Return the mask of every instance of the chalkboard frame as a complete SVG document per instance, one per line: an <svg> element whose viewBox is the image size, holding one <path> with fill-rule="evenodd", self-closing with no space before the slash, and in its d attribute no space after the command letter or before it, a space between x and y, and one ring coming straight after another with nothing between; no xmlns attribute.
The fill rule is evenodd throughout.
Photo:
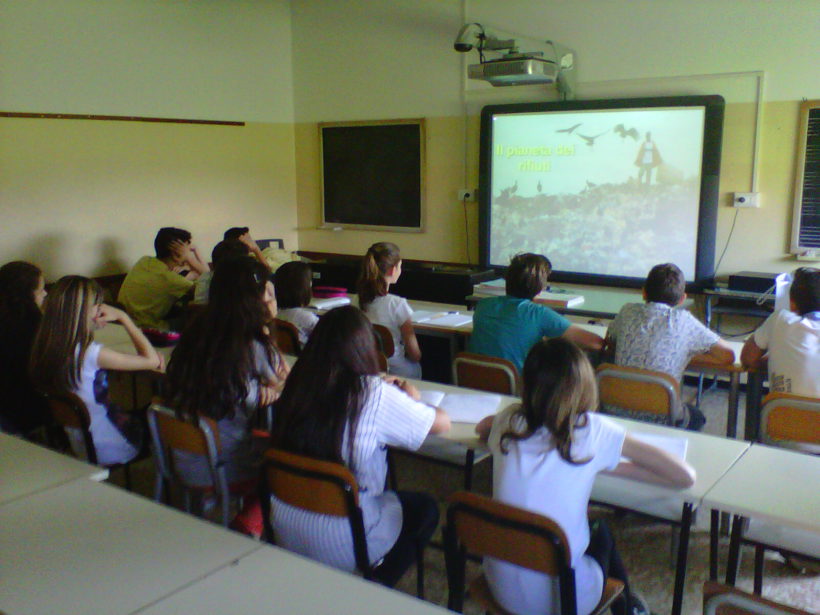
<svg viewBox="0 0 820 615"><path fill-rule="evenodd" d="M810 253L820 256L820 222L817 215L810 216L814 219L807 222L805 214L807 197L816 201L820 195L820 177L815 169L807 174L807 157L809 163L816 162L820 154L820 100L807 100L802 102L800 110L800 126L798 131L793 214L790 252L799 255ZM808 226L810 233L818 239L807 241L804 237ZM811 195L807 195L807 188L811 190Z"/></svg>
<svg viewBox="0 0 820 615"><path fill-rule="evenodd" d="M426 207L426 141L425 120L421 118L363 121L324 122L319 124L319 151L322 215L321 228L336 230L341 229L420 233L425 231ZM404 218L394 225L382 219L377 222L362 221L362 210L347 211L338 194L337 183L356 179L372 170L377 166L382 172L395 173L393 181L403 182L404 194L393 206L402 208L401 214ZM361 182L355 186L348 184L344 186L344 190L365 191L361 196L371 204L364 215L379 215L378 202L381 197L380 186L363 186ZM387 135L392 147L400 146L405 160L410 160L418 165L408 169L406 164L398 168L390 168L392 162L383 148ZM334 135L342 134L336 129L344 129L346 136L355 135L359 156L354 158L338 148ZM346 164L354 165L354 172L339 173L338 169L327 169L329 160L341 156ZM408 126L416 126L419 132L406 130ZM417 142L407 138L411 134L416 135Z"/></svg>

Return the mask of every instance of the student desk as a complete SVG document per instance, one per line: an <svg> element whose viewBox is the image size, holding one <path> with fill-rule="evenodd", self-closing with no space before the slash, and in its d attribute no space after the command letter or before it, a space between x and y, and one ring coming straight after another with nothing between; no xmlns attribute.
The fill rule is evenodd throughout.
<svg viewBox="0 0 820 615"><path fill-rule="evenodd" d="M11 613L53 613L85 615L89 614L130 613L260 548L261 543L111 486L90 481L72 481L0 506L0 611Z"/></svg>
<svg viewBox="0 0 820 615"><path fill-rule="evenodd" d="M733 584L737 568L743 516L770 527L777 536L776 546L820 558L820 457L762 444L753 444L733 466L712 486L703 499L703 505L712 509L712 542L710 554L710 574L712 579L717 579L717 545L716 520L718 511L735 514L727 572L727 583ZM803 532L814 533L814 540L807 540Z"/></svg>
<svg viewBox="0 0 820 615"><path fill-rule="evenodd" d="M375 612L397 615L443 615L449 611L400 592L389 589L351 574L338 571L276 547L264 546L251 553L140 611L140 615L216 614L269 615L273 613L285 613L319 615L354 615Z"/></svg>
<svg viewBox="0 0 820 615"><path fill-rule="evenodd" d="M105 480L109 473L107 469L85 463L67 455L61 454L10 435L0 433L0 506L16 500L72 481L88 479L99 481Z"/></svg>

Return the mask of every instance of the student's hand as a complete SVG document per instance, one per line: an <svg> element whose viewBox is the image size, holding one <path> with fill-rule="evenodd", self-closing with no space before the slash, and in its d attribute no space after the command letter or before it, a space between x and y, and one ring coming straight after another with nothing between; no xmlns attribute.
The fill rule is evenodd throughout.
<svg viewBox="0 0 820 615"><path fill-rule="evenodd" d="M191 254L191 247L189 243L178 239L175 239L169 245L169 249L175 260L178 264L183 264L189 261Z"/></svg>
<svg viewBox="0 0 820 615"><path fill-rule="evenodd" d="M489 436L494 420L494 416L491 415L484 418L477 424L475 428L475 432L481 440L486 442Z"/></svg>
<svg viewBox="0 0 820 615"><path fill-rule="evenodd" d="M270 405L278 399L284 386L284 382L278 383L262 383L260 382L258 386L258 406L262 407Z"/></svg>
<svg viewBox="0 0 820 615"><path fill-rule="evenodd" d="M238 237L239 241L240 241L249 247L251 250L258 249L258 245L252 237L249 231L248 232Z"/></svg>
<svg viewBox="0 0 820 615"><path fill-rule="evenodd" d="M122 310L106 304L102 304L97 308L97 313L93 319L95 325L97 329L101 329L109 322L114 322L121 321L125 318L129 318Z"/></svg>
<svg viewBox="0 0 820 615"><path fill-rule="evenodd" d="M159 360L157 367L153 370L160 373L165 373L166 365L165 356L158 352Z"/></svg>

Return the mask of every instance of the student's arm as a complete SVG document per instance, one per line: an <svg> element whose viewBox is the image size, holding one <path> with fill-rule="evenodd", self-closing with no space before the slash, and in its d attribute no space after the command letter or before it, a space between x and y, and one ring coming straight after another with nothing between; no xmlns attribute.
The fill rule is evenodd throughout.
<svg viewBox="0 0 820 615"><path fill-rule="evenodd" d="M763 369L766 365L766 350L757 345L753 334L746 339L742 349L740 359L741 363L748 369Z"/></svg>
<svg viewBox="0 0 820 615"><path fill-rule="evenodd" d="M599 336L576 325L570 325L561 336L563 338L573 342L582 348L588 350L597 351L602 349L604 344L604 339Z"/></svg>
<svg viewBox="0 0 820 615"><path fill-rule="evenodd" d="M252 255L267 268L271 269L261 250L258 245L249 232L239 237L240 241L247 245Z"/></svg>
<svg viewBox="0 0 820 615"><path fill-rule="evenodd" d="M735 360L734 351L725 340L719 339L706 353L699 355L699 359L703 362L718 364L733 364Z"/></svg>
<svg viewBox="0 0 820 615"><path fill-rule="evenodd" d="M622 455L627 458L630 462L619 464L615 471L616 474L629 478L650 482L655 482L681 488L693 486L696 476L695 470L683 460L661 449L640 441L627 432L622 449Z"/></svg>
<svg viewBox="0 0 820 615"><path fill-rule="evenodd" d="M430 434L439 434L449 431L451 425L451 421L449 416L445 410L439 407L431 406L435 411L435 419L429 431ZM415 401L421 401L421 397L419 391L415 386L405 380L394 377L388 376L383 379L389 383L399 388Z"/></svg>
<svg viewBox="0 0 820 615"><path fill-rule="evenodd" d="M405 349L405 356L415 362L419 362L421 358L421 353L413 326L412 319L408 319L399 327Z"/></svg>
<svg viewBox="0 0 820 615"><path fill-rule="evenodd" d="M195 280L203 273L209 270L208 266L199 256L197 248L189 243L179 240L175 240L170 244L170 248L175 254L178 260L182 261L190 267L190 271L185 277L189 280Z"/></svg>
<svg viewBox="0 0 820 615"><path fill-rule="evenodd" d="M108 305L102 305L98 316L95 320L99 327L109 322L119 322L125 329L132 341L137 352L137 355L122 353L105 347L100 350L98 362L100 368L118 371L128 371L147 370L164 371L164 358L153 347L142 332L125 312L121 310Z"/></svg>
<svg viewBox="0 0 820 615"><path fill-rule="evenodd" d="M495 416L491 415L486 417L479 422L475 427L475 431L479 438L483 442L487 442L492 428Z"/></svg>

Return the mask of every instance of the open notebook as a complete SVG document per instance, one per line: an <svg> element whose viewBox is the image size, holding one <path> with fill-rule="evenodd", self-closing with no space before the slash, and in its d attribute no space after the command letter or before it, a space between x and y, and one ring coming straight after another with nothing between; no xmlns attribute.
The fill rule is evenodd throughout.
<svg viewBox="0 0 820 615"><path fill-rule="evenodd" d="M630 434L633 438L661 449L683 460L686 460L689 440L685 437L654 434L643 432L632 432L631 430Z"/></svg>
<svg viewBox="0 0 820 615"><path fill-rule="evenodd" d="M422 402L445 409L453 422L468 423L477 423L487 416L496 414L502 404L502 397L499 395L486 393L466 394L445 393L441 391L431 390L420 391Z"/></svg>
<svg viewBox="0 0 820 615"><path fill-rule="evenodd" d="M472 322L473 318L472 313L452 312L441 311L437 312L425 310L414 311L411 317L412 321L417 324L424 323L424 324L448 327L458 327Z"/></svg>

